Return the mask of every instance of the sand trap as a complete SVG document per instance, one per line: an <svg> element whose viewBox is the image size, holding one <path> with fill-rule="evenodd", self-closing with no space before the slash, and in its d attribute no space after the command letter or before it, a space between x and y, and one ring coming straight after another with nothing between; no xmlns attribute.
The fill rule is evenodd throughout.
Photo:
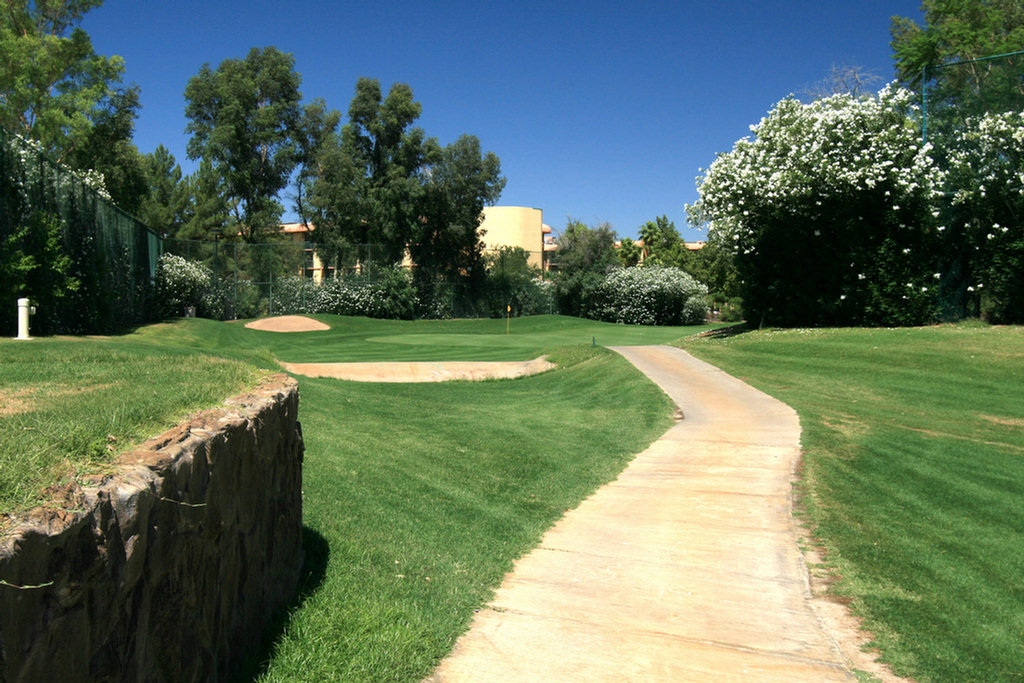
<svg viewBox="0 0 1024 683"><path fill-rule="evenodd" d="M288 315L260 319L245 324L246 328L275 332L302 332L327 330L331 328L326 324L305 316Z"/></svg>
<svg viewBox="0 0 1024 683"><path fill-rule="evenodd" d="M332 363L280 363L287 371L309 377L322 377L365 382L440 382L454 380L476 380L512 378L535 374L554 368L554 364L541 357L530 361L508 362L424 362Z"/></svg>

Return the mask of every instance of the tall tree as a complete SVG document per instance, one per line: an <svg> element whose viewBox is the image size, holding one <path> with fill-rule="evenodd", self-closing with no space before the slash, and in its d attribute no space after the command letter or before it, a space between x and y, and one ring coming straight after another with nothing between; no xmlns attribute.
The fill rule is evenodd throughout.
<svg viewBox="0 0 1024 683"><path fill-rule="evenodd" d="M1024 54L998 59L983 59L1024 50L1024 4L1019 0L923 0L924 26L904 17L892 17L891 32L897 76L901 83L914 88L927 87L929 106L936 124L935 130L960 128L967 117L1024 109L1024 80L1021 76L1024 65Z"/></svg>
<svg viewBox="0 0 1024 683"><path fill-rule="evenodd" d="M500 161L494 153L482 153L479 140L473 135L462 135L453 143L445 147L430 165L418 231L409 245L411 257L417 268L417 277L420 282L439 278L451 281L478 273L482 277L483 271L481 257L483 245L479 230L484 206L492 204L499 198L506 181L500 174Z"/></svg>
<svg viewBox="0 0 1024 683"><path fill-rule="evenodd" d="M299 169L296 175L294 202L294 208L304 223L312 220L315 210L309 203L308 195L314 180L323 173L322 153L337 131L341 116L337 110L327 108L325 101L319 97L304 108L297 136L299 152Z"/></svg>
<svg viewBox="0 0 1024 683"><path fill-rule="evenodd" d="M321 172L310 189L309 203L314 207L318 238L330 259L351 248L374 250L361 253L360 260L393 263L401 261L406 248L418 232L429 157L438 154L436 141L427 139L423 129L413 126L421 112L421 105L414 100L411 88L407 84L394 83L385 99L377 79L359 78L348 112L349 121L340 134L324 145L319 161Z"/></svg>
<svg viewBox="0 0 1024 683"><path fill-rule="evenodd" d="M175 235L179 239L209 240L221 235L226 237L231 233L239 232L236 219L232 215L232 206L225 197L224 182L209 160L202 160L198 168L183 180L183 191L187 196L184 211L184 222Z"/></svg>
<svg viewBox="0 0 1024 683"><path fill-rule="evenodd" d="M67 162L70 154L84 145L100 118L120 109L132 119L138 105L137 92L118 88L125 68L121 56L105 57L95 53L88 35L78 25L89 10L101 5L103 0L38 0L32 4L25 0L1 0L0 13L0 125L33 140L58 161Z"/></svg>
<svg viewBox="0 0 1024 683"><path fill-rule="evenodd" d="M228 199L236 200L234 208L243 238L248 242L258 241L276 229L284 209L276 197L287 185L299 159L298 133L301 114L300 75L295 72L293 56L272 47L252 48L246 58L224 60L215 71L205 64L198 74L189 80L185 92L188 123L186 131L192 134L187 150L190 159L208 159L223 180Z"/></svg>
<svg viewBox="0 0 1024 683"><path fill-rule="evenodd" d="M136 216L151 229L163 236L175 237L185 223L188 200L188 184L183 178L182 172L173 155L163 145L159 145L154 152L143 157L143 162L147 185L147 189Z"/></svg>
<svg viewBox="0 0 1024 683"><path fill-rule="evenodd" d="M686 263L688 254L682 239L675 225L663 214L653 221L649 221L639 229L639 234L644 243L645 264L684 267Z"/></svg>
<svg viewBox="0 0 1024 683"><path fill-rule="evenodd" d="M592 313L589 307L609 271L619 266L619 260L614 247L616 235L611 225L605 222L591 228L578 219L568 218L566 227L559 238L556 260L553 265L557 268L555 277L556 295L560 312L570 315L585 316Z"/></svg>

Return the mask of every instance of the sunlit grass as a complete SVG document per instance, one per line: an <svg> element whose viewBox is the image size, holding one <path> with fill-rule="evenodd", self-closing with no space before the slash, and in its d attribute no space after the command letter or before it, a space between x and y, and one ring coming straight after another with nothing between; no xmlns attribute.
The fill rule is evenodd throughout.
<svg viewBox="0 0 1024 683"><path fill-rule="evenodd" d="M796 330L752 332L721 340L689 340L683 347L787 403L799 411L803 432L805 478L802 488L807 516L840 580L837 590L850 598L894 669L921 682L1019 682L1024 671L1024 490L1024 328L966 325L911 329Z"/></svg>
<svg viewBox="0 0 1024 683"><path fill-rule="evenodd" d="M539 376L503 381L383 385L303 379L301 412L307 447L304 474L305 523L328 542L329 556L322 585L294 612L261 681L418 681L432 670L517 558L536 544L544 530L601 484L615 477L631 457L671 425L671 402L618 355L602 349L579 347L551 352L560 369Z"/></svg>
<svg viewBox="0 0 1024 683"><path fill-rule="evenodd" d="M250 363L173 348L158 348L124 338L104 339L43 338L30 341L0 340L0 510L9 512L38 501L43 487L53 485L79 472L106 464L115 452L163 431L192 411L214 405L258 380L261 372Z"/></svg>

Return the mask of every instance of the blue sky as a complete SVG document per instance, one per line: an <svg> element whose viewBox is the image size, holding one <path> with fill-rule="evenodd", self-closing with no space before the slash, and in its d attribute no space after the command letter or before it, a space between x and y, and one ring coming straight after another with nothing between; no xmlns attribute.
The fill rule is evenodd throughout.
<svg viewBox="0 0 1024 683"><path fill-rule="evenodd" d="M919 0L721 0L694 2L499 2L477 1L429 2L197 1L109 0L86 15L83 25L100 54L121 55L126 61L125 80L140 85L143 108L136 123L136 144L143 153L165 144L188 173L194 166L187 159L183 92L187 82L207 62L214 68L225 58L244 57L251 47L273 45L294 55L305 98L323 97L331 107L346 112L359 76L378 78L386 90L394 81L408 83L424 110L418 125L445 145L464 133L477 135L484 149L498 154L508 183L499 204L542 208L545 222L559 231L569 215L589 223L609 221L621 236L636 236L639 225L665 213L689 240L703 235L686 227L684 205L696 200L695 177L721 152L727 151L779 100L819 82L834 64L855 64L880 76L880 85L894 76L888 30L891 15L920 19Z"/></svg>

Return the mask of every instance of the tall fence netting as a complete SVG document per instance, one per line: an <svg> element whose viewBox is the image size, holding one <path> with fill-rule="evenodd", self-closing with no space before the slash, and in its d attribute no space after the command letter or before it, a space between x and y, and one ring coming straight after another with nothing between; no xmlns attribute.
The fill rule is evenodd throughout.
<svg viewBox="0 0 1024 683"><path fill-rule="evenodd" d="M151 285L160 248L159 237L140 222L118 208L87 183L83 175L54 162L29 141L0 129L0 293L5 298L0 304L0 327L6 336L15 330L16 298L28 298L38 309L31 326L34 333L103 333L122 329L152 319Z"/></svg>

